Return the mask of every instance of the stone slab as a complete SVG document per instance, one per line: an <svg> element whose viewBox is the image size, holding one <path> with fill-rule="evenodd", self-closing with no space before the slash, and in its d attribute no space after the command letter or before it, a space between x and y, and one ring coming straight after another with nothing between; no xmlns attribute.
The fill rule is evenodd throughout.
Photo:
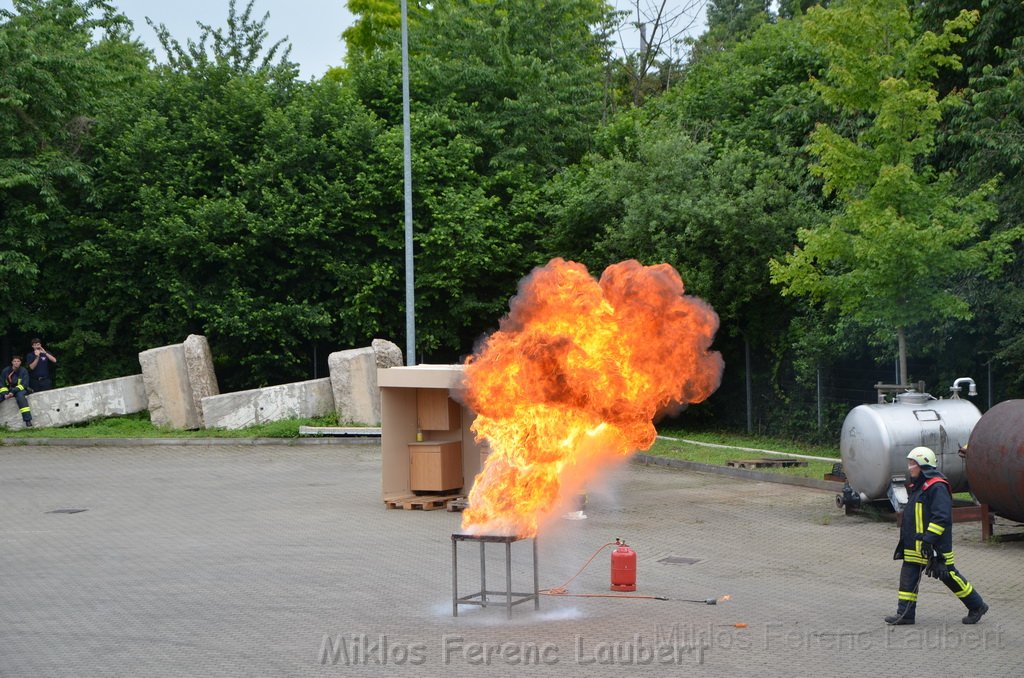
<svg viewBox="0 0 1024 678"><path fill-rule="evenodd" d="M201 400L203 419L207 428L237 429L283 419L320 417L334 413L335 407L330 378L319 379L209 396Z"/></svg>
<svg viewBox="0 0 1024 678"><path fill-rule="evenodd" d="M377 380L377 352L372 348L358 348L331 353L328 358L332 390L339 422L346 424L367 425L380 425L380 398Z"/></svg>
<svg viewBox="0 0 1024 678"><path fill-rule="evenodd" d="M155 425L187 430L200 428L202 423L199 411L194 403L183 343L151 349L141 352L139 357L149 408L151 422Z"/></svg>
<svg viewBox="0 0 1024 678"><path fill-rule="evenodd" d="M86 422L98 418L131 414L147 410L148 403L142 375L134 375L29 394L29 404L33 417L33 425L38 428L63 426ZM23 428L23 421L14 398L0 403L0 423L11 430Z"/></svg>
<svg viewBox="0 0 1024 678"><path fill-rule="evenodd" d="M372 339L371 346L375 353L378 368L386 368L404 366L403 356L400 348L392 342L381 339Z"/></svg>
<svg viewBox="0 0 1024 678"><path fill-rule="evenodd" d="M192 334L188 336L183 343L184 356L192 398L193 405L200 418L200 425L202 425L202 413L201 402L203 398L220 394L219 386L216 377L211 353L208 342L205 336Z"/></svg>

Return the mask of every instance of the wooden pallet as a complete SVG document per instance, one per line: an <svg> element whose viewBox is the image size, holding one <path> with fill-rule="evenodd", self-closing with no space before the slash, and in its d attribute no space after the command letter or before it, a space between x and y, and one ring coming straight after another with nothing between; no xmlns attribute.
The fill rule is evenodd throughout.
<svg viewBox="0 0 1024 678"><path fill-rule="evenodd" d="M452 494L454 495L437 495L415 496L411 495L407 496L385 499L385 506L389 509L420 510L426 511L442 509L447 507L449 503L462 497L462 495Z"/></svg>
<svg viewBox="0 0 1024 678"><path fill-rule="evenodd" d="M384 502L386 509L402 509L405 501L416 499L415 495L409 495L405 496L395 497L389 498L385 498Z"/></svg>
<svg viewBox="0 0 1024 678"><path fill-rule="evenodd" d="M805 461L791 459L762 458L760 459L736 460L727 462L727 466L738 468L776 468L805 467L809 464Z"/></svg>

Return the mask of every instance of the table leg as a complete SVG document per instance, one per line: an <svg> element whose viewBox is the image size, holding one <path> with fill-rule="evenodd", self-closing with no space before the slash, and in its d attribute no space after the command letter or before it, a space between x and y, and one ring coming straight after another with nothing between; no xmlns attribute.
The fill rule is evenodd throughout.
<svg viewBox="0 0 1024 678"><path fill-rule="evenodd" d="M458 617L458 599L457 588L458 584L457 565L457 542L453 537L452 542L452 578L453 610L453 617Z"/></svg>
<svg viewBox="0 0 1024 678"><path fill-rule="evenodd" d="M535 610L539 610L539 582L537 564L537 543L536 536L533 540L533 546L532 550L533 558L533 568L534 592Z"/></svg>
<svg viewBox="0 0 1024 678"><path fill-rule="evenodd" d="M487 601L486 569L485 562L485 544L482 540L480 543L480 562L481 596L482 607L486 607Z"/></svg>
<svg viewBox="0 0 1024 678"><path fill-rule="evenodd" d="M512 617L512 592L511 569L511 543L506 542L506 572L507 612L508 619Z"/></svg>

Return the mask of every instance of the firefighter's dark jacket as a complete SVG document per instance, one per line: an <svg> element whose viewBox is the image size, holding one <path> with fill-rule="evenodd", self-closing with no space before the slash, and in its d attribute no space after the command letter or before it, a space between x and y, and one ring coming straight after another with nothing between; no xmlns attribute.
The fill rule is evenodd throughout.
<svg viewBox="0 0 1024 678"><path fill-rule="evenodd" d="M893 559L903 559L908 562L923 564L928 562L921 551L922 541L932 544L937 552L941 552L947 565L953 564L952 534L951 524L952 499L950 486L946 478L935 468L922 467L919 478L907 482L908 498L902 518L900 539Z"/></svg>
<svg viewBox="0 0 1024 678"><path fill-rule="evenodd" d="M12 366L6 366L0 373L0 395L10 392L26 392L29 383L28 372L24 366L19 367L16 372Z"/></svg>

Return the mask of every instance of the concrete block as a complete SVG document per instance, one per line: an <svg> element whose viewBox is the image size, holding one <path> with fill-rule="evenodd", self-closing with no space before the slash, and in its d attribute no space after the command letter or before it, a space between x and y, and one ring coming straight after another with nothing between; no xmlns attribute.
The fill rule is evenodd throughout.
<svg viewBox="0 0 1024 678"><path fill-rule="evenodd" d="M34 393L28 396L35 428L54 427L86 422L98 418L130 414L146 410L148 403L142 375L134 375ZM0 423L12 430L23 428L23 423L15 399L9 399L0 404Z"/></svg>
<svg viewBox="0 0 1024 678"><path fill-rule="evenodd" d="M200 417L200 426L202 426L202 409L201 402L203 398L220 394L213 363L212 356L206 337L201 335L188 335L183 344L184 356L189 385L191 391L193 407Z"/></svg>
<svg viewBox="0 0 1024 678"><path fill-rule="evenodd" d="M140 353L139 357L149 408L151 422L157 426L166 426L177 429L198 429L201 425L201 418L193 399L183 343L146 350Z"/></svg>
<svg viewBox="0 0 1024 678"><path fill-rule="evenodd" d="M336 410L329 377L313 380L204 397L201 402L206 428L219 428L236 429L282 419L319 417L331 414Z"/></svg>
<svg viewBox="0 0 1024 678"><path fill-rule="evenodd" d="M362 348L331 353L328 358L328 363L338 418L340 423L370 426L380 425L380 397L377 379L377 353L371 348Z"/></svg>
<svg viewBox="0 0 1024 678"><path fill-rule="evenodd" d="M401 349L395 343L381 339L373 339L371 345L375 353L377 368L384 368L397 367L404 365Z"/></svg>

